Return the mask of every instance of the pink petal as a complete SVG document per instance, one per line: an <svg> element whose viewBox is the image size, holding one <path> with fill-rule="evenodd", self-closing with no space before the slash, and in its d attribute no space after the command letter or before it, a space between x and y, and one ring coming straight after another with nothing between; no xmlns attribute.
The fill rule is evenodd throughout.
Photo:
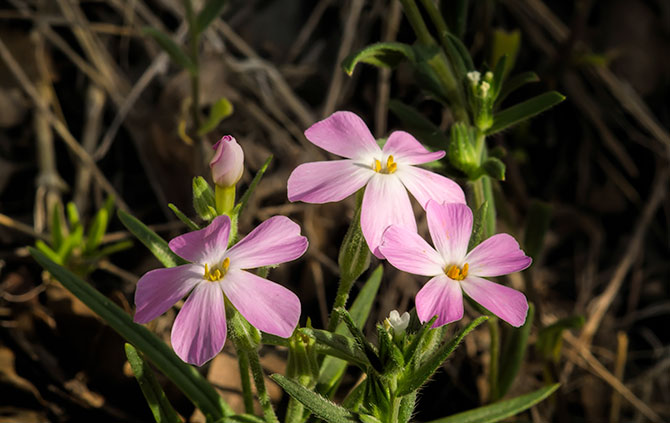
<svg viewBox="0 0 670 423"><path fill-rule="evenodd" d="M441 275L433 278L417 293L415 300L417 315L422 323L429 321L433 316L439 315L432 327L435 328L459 320L463 317L463 302L461 288L458 282L452 280L445 275Z"/></svg>
<svg viewBox="0 0 670 423"><path fill-rule="evenodd" d="M445 151L430 152L417 140L409 133L402 131L394 131L389 136L383 150L385 156L389 154L393 155L395 160L410 165L422 164L438 160L445 156Z"/></svg>
<svg viewBox="0 0 670 423"><path fill-rule="evenodd" d="M285 287L251 273L240 270L231 270L226 275L222 284L226 296L241 314L246 318L248 322L259 330L285 338L289 337L298 323L301 311L300 301L296 295Z"/></svg>
<svg viewBox="0 0 670 423"><path fill-rule="evenodd" d="M171 336L172 345L175 352L183 361L200 366L214 357L223 348L226 337L226 322L224 300L220 282L203 282L197 285L178 314L173 326Z"/></svg>
<svg viewBox="0 0 670 423"><path fill-rule="evenodd" d="M148 322L163 314L182 298L195 286L203 280L204 271L201 265L187 264L177 267L152 270L141 277L137 284L135 295L135 301L136 309L134 317L134 322L142 324Z"/></svg>
<svg viewBox="0 0 670 423"><path fill-rule="evenodd" d="M414 196L421 206L425 209L428 200L433 200L439 203L460 203L465 204L465 196L463 191L457 183L441 175L413 166L403 166L398 168L396 175L400 178L407 189Z"/></svg>
<svg viewBox="0 0 670 423"><path fill-rule="evenodd" d="M307 163L298 166L291 174L287 184L288 197L291 202L300 201L319 204L339 201L349 196L365 185L375 172L371 168L365 168L349 160L337 160Z"/></svg>
<svg viewBox="0 0 670 423"><path fill-rule="evenodd" d="M528 304L525 295L509 287L492 282L485 279L473 276L469 276L460 283L466 294L497 316L513 326L518 327L522 325L525 321L528 309Z"/></svg>
<svg viewBox="0 0 670 423"><path fill-rule="evenodd" d="M509 274L515 272L525 269L532 263L532 259L526 255L520 248L518 242L511 236L507 234L497 234L484 241L473 249L467 256L465 261L469 263L469 273L476 276L491 277Z"/></svg>
<svg viewBox="0 0 670 423"><path fill-rule="evenodd" d="M300 235L300 226L285 216L274 216L262 223L229 250L226 255L230 260L230 268L241 269L249 269L278 264L294 260L303 255L308 246L307 238Z"/></svg>
<svg viewBox="0 0 670 423"><path fill-rule="evenodd" d="M431 200L428 203L426 209L427 220L431 237L437 249L445 260L446 264L454 264L461 266L466 255L469 241L472 232L473 216L472 212L468 206L464 204L454 203L448 203L443 205Z"/></svg>
<svg viewBox="0 0 670 423"><path fill-rule="evenodd" d="M416 232L416 223L408 194L399 179L393 175L376 174L369 182L363 197L361 216L361 227L363 234L370 249L379 259L384 257L378 249L384 230L394 224Z"/></svg>
<svg viewBox="0 0 670 423"><path fill-rule="evenodd" d="M327 118L314 124L305 131L306 138L314 144L325 150L337 155L347 158L358 158L375 154L379 155L380 149L375 140L375 139L362 119L354 113L345 111L337 111Z"/></svg>
<svg viewBox="0 0 670 423"><path fill-rule="evenodd" d="M196 263L216 263L221 260L227 248L230 229L230 218L224 215L216 217L206 228L199 230L186 233L173 239L169 243L169 247L174 253L187 260Z"/></svg>
<svg viewBox="0 0 670 423"><path fill-rule="evenodd" d="M395 267L403 271L414 274L425 276L432 276L443 274L444 261L437 251L433 248L420 236L416 232L394 225L385 230L379 250L388 261Z"/></svg>

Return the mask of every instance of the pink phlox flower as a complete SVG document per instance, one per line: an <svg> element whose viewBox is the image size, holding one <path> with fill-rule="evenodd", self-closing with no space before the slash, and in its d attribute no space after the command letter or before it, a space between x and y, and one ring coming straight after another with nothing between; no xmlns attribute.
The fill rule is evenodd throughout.
<svg viewBox="0 0 670 423"><path fill-rule="evenodd" d="M429 230L435 249L415 232L399 226L391 226L384 233L380 249L386 258L394 267L412 274L432 277L417 294L415 301L417 314L421 322L429 321L434 315L439 316L432 327L438 327L461 319L464 313L462 290L475 301L512 326L519 327L525 322L528 306L526 298L522 293L506 286L492 282L484 278L504 275L528 268L532 261L520 248L515 239L507 234L496 234L485 240L469 252L467 250L472 231L473 215L469 207L463 204L440 204L430 200L426 209Z"/></svg>
<svg viewBox="0 0 670 423"><path fill-rule="evenodd" d="M397 131L391 133L382 150L361 118L352 112L340 111L313 125L305 131L306 138L314 144L329 152L346 158L341 160L306 163L299 166L290 175L287 186L289 200L320 204L342 200L367 185L364 195L361 213L361 229L368 245L377 257L384 258L378 248L383 231L392 223L416 232L416 223L407 191L411 193L424 209L430 198L439 202L465 203L465 196L460 186L448 178L415 166L438 160L445 155L445 151L429 152L409 133Z"/></svg>
<svg viewBox="0 0 670 423"><path fill-rule="evenodd" d="M224 295L250 324L262 331L282 337L289 337L298 323L301 311L300 301L294 293L280 285L244 270L279 264L296 259L306 251L308 244L307 239L300 235L300 227L285 216L275 216L262 223L244 238L229 249L230 217L218 216L206 228L176 237L169 242L170 250L191 263L176 267L151 270L138 281L135 297L136 311L133 320L138 323L146 323L161 315L190 292L189 296L177 316L171 334L172 345L176 353L182 360L200 366L212 358L223 348L227 333Z"/></svg>

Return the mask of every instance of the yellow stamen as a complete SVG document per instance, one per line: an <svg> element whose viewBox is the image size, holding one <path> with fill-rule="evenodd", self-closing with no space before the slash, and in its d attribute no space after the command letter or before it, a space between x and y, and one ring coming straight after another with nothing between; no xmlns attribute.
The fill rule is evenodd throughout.
<svg viewBox="0 0 670 423"><path fill-rule="evenodd" d="M381 170L381 162L378 160L376 158L372 167L375 172L380 172Z"/></svg>
<svg viewBox="0 0 670 423"><path fill-rule="evenodd" d="M205 264L205 270L203 278L212 282L217 281L223 278L227 272L229 268L230 264L230 259L226 257L222 263L221 263L220 267L216 267L210 270L208 264Z"/></svg>
<svg viewBox="0 0 670 423"><path fill-rule="evenodd" d="M387 172L390 174L394 173L397 169L397 163L394 162L394 159L392 155L389 155L388 159L387 160Z"/></svg>
<svg viewBox="0 0 670 423"><path fill-rule="evenodd" d="M382 162L375 158L372 168L376 173L390 174L394 173L397 169L397 164L394 160L393 155L389 155L386 162L386 166L382 167Z"/></svg>
<svg viewBox="0 0 670 423"><path fill-rule="evenodd" d="M456 265L452 265L448 268L445 268L445 272L447 276L453 280L460 281L466 278L468 274L469 266L466 262L461 269Z"/></svg>

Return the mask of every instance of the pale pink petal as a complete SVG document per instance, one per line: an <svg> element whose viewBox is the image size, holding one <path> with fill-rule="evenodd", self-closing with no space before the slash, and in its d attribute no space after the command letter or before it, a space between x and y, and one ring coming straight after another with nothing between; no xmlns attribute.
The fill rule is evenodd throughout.
<svg viewBox="0 0 670 423"><path fill-rule="evenodd" d="M440 203L465 203L465 196L461 187L455 182L443 176L418 167L410 166L399 166L395 174L400 178L405 186L424 209L430 199Z"/></svg>
<svg viewBox="0 0 670 423"><path fill-rule="evenodd" d="M301 305L297 296L285 287L246 271L238 270L230 270L226 275L222 284L225 295L248 322L259 330L285 338L289 337L298 323L301 311Z"/></svg>
<svg viewBox="0 0 670 423"><path fill-rule="evenodd" d="M437 250L442 256L447 264L455 264L461 267L465 262L463 261L467 253L468 245L472 230L473 218L472 212L466 204L454 203L440 204L432 200L427 203L426 212L428 225L431 237L435 245Z"/></svg>
<svg viewBox="0 0 670 423"><path fill-rule="evenodd" d="M402 131L394 131L389 136L386 143L383 148L384 156L393 155L395 161L410 165L423 164L438 160L445 156L445 151L430 152L417 140L409 133Z"/></svg>
<svg viewBox="0 0 670 423"><path fill-rule="evenodd" d="M203 280L204 271L201 265L187 264L178 267L157 269L144 274L137 283L135 298L136 311L134 317L134 322L142 324L148 322L163 314L182 298L195 286Z"/></svg>
<svg viewBox="0 0 670 423"><path fill-rule="evenodd" d="M437 251L432 247L420 236L414 231L409 230L405 228L393 225L385 230L379 250L388 261L395 267L403 271L417 275L428 276L432 276L443 274L444 261Z"/></svg>
<svg viewBox="0 0 670 423"><path fill-rule="evenodd" d="M186 233L173 239L169 243L169 247L174 253L187 260L196 263L204 264L206 263L211 264L220 261L227 248L230 229L230 218L224 215L216 217L206 228L199 230Z"/></svg>
<svg viewBox="0 0 670 423"><path fill-rule="evenodd" d="M229 250L225 257L230 259L230 268L241 269L249 269L278 264L290 261L302 256L308 246L307 238L300 235L300 226L285 216L274 216L262 223Z"/></svg>
<svg viewBox="0 0 670 423"><path fill-rule="evenodd" d="M363 197L361 216L361 228L366 241L371 251L379 258L384 258L378 248L381 241L382 235L386 228L394 224L416 232L416 223L408 194L399 179L393 175L376 174L369 182Z"/></svg>
<svg viewBox="0 0 670 423"><path fill-rule="evenodd" d="M509 274L515 272L522 270L530 266L532 259L526 255L520 248L518 242L511 236L507 234L496 234L476 246L467 256L465 260L469 265L469 273L476 276L491 277Z"/></svg>
<svg viewBox="0 0 670 423"><path fill-rule="evenodd" d="M289 178L287 185L288 197L291 202L300 201L319 204L339 201L349 196L365 185L375 173L371 168L366 168L349 160L312 162L303 164L294 169Z"/></svg>
<svg viewBox="0 0 670 423"><path fill-rule="evenodd" d="M358 158L380 153L380 149L375 140L375 139L362 119L354 113L346 111L337 111L327 118L314 124L305 131L306 138L314 144L325 150L337 155L347 158Z"/></svg>
<svg viewBox="0 0 670 423"><path fill-rule="evenodd" d="M445 275L433 277L428 283L426 283L417 294L415 300L417 315L422 323L429 321L433 316L437 315L438 317L432 327L435 328L459 320L463 317L463 301L461 288L458 282L452 280Z"/></svg>
<svg viewBox="0 0 670 423"><path fill-rule="evenodd" d="M492 282L485 279L472 276L467 276L461 283L462 288L468 296L481 305L500 318L513 326L518 327L522 325L525 321L528 309L528 304L525 295L509 287Z"/></svg>
<svg viewBox="0 0 670 423"><path fill-rule="evenodd" d="M202 282L196 286L177 316L172 329L171 340L174 351L183 361L200 366L214 357L223 348L226 337L226 320L223 293L219 282Z"/></svg>

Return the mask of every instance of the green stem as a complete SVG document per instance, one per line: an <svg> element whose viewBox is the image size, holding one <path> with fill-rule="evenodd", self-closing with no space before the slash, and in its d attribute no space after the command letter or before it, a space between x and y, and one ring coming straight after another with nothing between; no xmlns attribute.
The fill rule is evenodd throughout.
<svg viewBox="0 0 670 423"><path fill-rule="evenodd" d="M236 186L234 185L226 187L215 185L215 203L217 214L221 215L225 214L230 216L235 205Z"/></svg>
<svg viewBox="0 0 670 423"><path fill-rule="evenodd" d="M266 388L263 369L262 368L257 350L253 350L248 352L249 361L257 392L259 401L264 413L265 421L269 423L279 423L279 422L273 408L269 394Z"/></svg>
<svg viewBox="0 0 670 423"><path fill-rule="evenodd" d="M251 389L251 385L249 369L249 359L247 353L236 346L236 348L241 381L245 412L252 415L254 411L253 400L253 394Z"/></svg>
<svg viewBox="0 0 670 423"><path fill-rule="evenodd" d="M333 305L332 310L334 310L339 307L345 307L348 299L349 293L353 285L354 281L352 280L347 280L341 277L340 280L335 300ZM331 311L330 319L328 325L328 331L333 332L336 330L338 323L338 318L336 314Z"/></svg>
<svg viewBox="0 0 670 423"><path fill-rule="evenodd" d="M424 44L434 44L434 40L429 31L414 0L400 0L406 15L419 41Z"/></svg>
<svg viewBox="0 0 670 423"><path fill-rule="evenodd" d="M498 397L499 362L500 350L500 343L499 324L498 319L494 317L490 317L488 321L490 336L490 350L489 381L490 389L489 400L494 402Z"/></svg>

